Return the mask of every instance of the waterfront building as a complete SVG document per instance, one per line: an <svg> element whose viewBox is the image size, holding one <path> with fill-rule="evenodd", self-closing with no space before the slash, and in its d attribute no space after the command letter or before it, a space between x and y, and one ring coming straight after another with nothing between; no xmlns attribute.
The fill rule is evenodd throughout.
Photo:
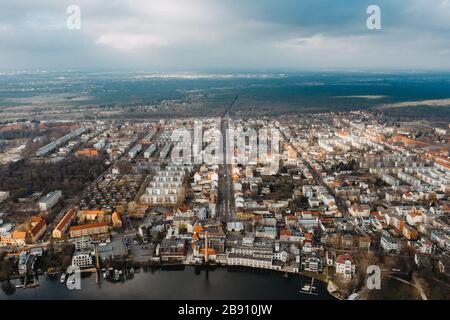
<svg viewBox="0 0 450 320"><path fill-rule="evenodd" d="M168 239L166 238L161 241L159 251L161 258L163 261L174 260L181 260L184 258L186 249L185 246L185 240L179 239Z"/></svg>
<svg viewBox="0 0 450 320"><path fill-rule="evenodd" d="M275 269L281 269L281 265L272 265L272 258L263 257L259 257L251 255L240 254L234 253L229 253L227 257L227 261L228 265L239 266L243 266L256 268Z"/></svg>
<svg viewBox="0 0 450 320"><path fill-rule="evenodd" d="M72 258L72 265L76 266L81 268L90 267L93 265L93 261L91 253L86 251L86 252L75 252Z"/></svg>
<svg viewBox="0 0 450 320"><path fill-rule="evenodd" d="M356 266L354 263L353 257L350 254L346 253L347 254L339 255L337 258L335 263L336 269L336 273L338 274L342 274L346 279L350 279L352 278L356 271Z"/></svg>
<svg viewBox="0 0 450 320"><path fill-rule="evenodd" d="M317 272L322 272L323 268L323 258L316 252L310 252L312 253L304 254L301 258L301 264L302 270L319 273Z"/></svg>
<svg viewBox="0 0 450 320"><path fill-rule="evenodd" d="M23 276L24 275L27 273L27 268L29 255L28 254L26 251L22 251L19 256L19 260L18 265L19 275Z"/></svg>
<svg viewBox="0 0 450 320"><path fill-rule="evenodd" d="M282 250L279 246L279 250L275 250L275 245L273 240L268 238L255 240L255 236L247 236L237 243L230 245L227 257L227 263L230 265L244 266L260 268L275 269L281 269L283 261L287 261L287 250Z"/></svg>

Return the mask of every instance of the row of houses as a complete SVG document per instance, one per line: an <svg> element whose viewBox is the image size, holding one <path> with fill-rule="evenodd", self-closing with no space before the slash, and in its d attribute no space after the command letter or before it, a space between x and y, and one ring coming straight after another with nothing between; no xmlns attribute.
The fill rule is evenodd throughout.
<svg viewBox="0 0 450 320"><path fill-rule="evenodd" d="M108 233L110 225L114 228L122 228L122 221L118 212L108 212L101 210L78 210L74 208L70 208L57 224L52 232L52 236L57 239L62 238L67 231L71 238L87 236ZM82 222L77 225L72 225L75 220Z"/></svg>
<svg viewBox="0 0 450 320"><path fill-rule="evenodd" d="M13 230L9 228L0 233L0 244L3 246L9 245L20 246L24 246L28 244L35 243L42 237L45 232L47 228L47 224L43 217L39 216L33 216L24 223L18 226Z"/></svg>
<svg viewBox="0 0 450 320"><path fill-rule="evenodd" d="M188 165L169 165L162 169L157 169L153 178L146 190L145 194L141 197L141 201L150 205L174 205L184 200L185 193L184 180L185 175L192 170L192 166Z"/></svg>

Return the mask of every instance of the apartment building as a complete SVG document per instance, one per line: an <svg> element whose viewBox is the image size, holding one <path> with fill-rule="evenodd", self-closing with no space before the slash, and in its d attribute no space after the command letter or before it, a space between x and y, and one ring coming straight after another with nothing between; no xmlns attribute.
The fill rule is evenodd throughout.
<svg viewBox="0 0 450 320"><path fill-rule="evenodd" d="M140 144L136 144L128 153L129 158L133 159L134 158L137 156L142 149L142 145Z"/></svg>
<svg viewBox="0 0 450 320"><path fill-rule="evenodd" d="M73 257L72 258L72 265L82 268L91 267L93 264L93 259L91 253L86 251L84 252L80 252L74 253Z"/></svg>
<svg viewBox="0 0 450 320"><path fill-rule="evenodd" d="M70 227L70 236L71 238L87 236L106 233L108 232L108 224L104 222L99 222L95 223L91 223L77 226L74 226Z"/></svg>
<svg viewBox="0 0 450 320"><path fill-rule="evenodd" d="M393 251L395 252L399 252L401 248L401 242L398 240L386 235L383 235L381 238L381 243L380 241L381 246L384 250L389 252Z"/></svg>
<svg viewBox="0 0 450 320"><path fill-rule="evenodd" d="M151 144L144 152L144 158L147 159L148 159L153 155L157 148L155 144Z"/></svg>
<svg viewBox="0 0 450 320"><path fill-rule="evenodd" d="M53 238L60 239L67 230L71 223L76 217L76 209L72 208L65 213L65 214L62 219L61 219L53 230L52 233Z"/></svg>
<svg viewBox="0 0 450 320"><path fill-rule="evenodd" d="M149 185L142 199L145 202L152 205L158 205L163 204L172 205L180 202L184 199L185 191L183 184L184 177L187 172L192 170L192 166L183 166L168 166L164 169L158 169L155 174L153 180Z"/></svg>
<svg viewBox="0 0 450 320"><path fill-rule="evenodd" d="M79 136L85 132L86 128L82 127L78 129L42 147L37 150L36 155L37 156L43 156L49 153L54 150L58 147L64 144L71 139L72 139Z"/></svg>
<svg viewBox="0 0 450 320"><path fill-rule="evenodd" d="M9 196L9 192L7 191L0 191L0 203L1 203L6 200Z"/></svg>
<svg viewBox="0 0 450 320"><path fill-rule="evenodd" d="M343 254L338 256L335 263L336 271L337 274L341 274L347 279L351 279L355 273L356 271L356 266L354 262L353 257L349 254Z"/></svg>
<svg viewBox="0 0 450 320"><path fill-rule="evenodd" d="M272 264L272 259L270 258L262 257L258 257L250 255L246 255L233 253L229 253L227 257L227 261L228 265L240 266L244 266L257 268L276 269L281 269L281 266L277 266Z"/></svg>
<svg viewBox="0 0 450 320"><path fill-rule="evenodd" d="M48 193L47 195L40 199L38 204L39 206L40 211L47 211L54 207L61 198L62 196L62 192L58 190Z"/></svg>

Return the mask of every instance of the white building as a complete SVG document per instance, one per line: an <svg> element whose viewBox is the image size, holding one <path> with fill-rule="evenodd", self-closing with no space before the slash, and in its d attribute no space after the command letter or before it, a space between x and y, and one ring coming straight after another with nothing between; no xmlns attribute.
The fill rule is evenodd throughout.
<svg viewBox="0 0 450 320"><path fill-rule="evenodd" d="M93 265L93 260L91 255L90 252L77 252L79 253L74 253L74 254L72 258L72 265L82 268L85 267L89 267Z"/></svg>
<svg viewBox="0 0 450 320"><path fill-rule="evenodd" d="M335 263L336 269L336 273L338 274L342 274L347 279L351 279L355 273L356 271L356 266L354 263L353 257L349 254L344 254L339 256L338 256Z"/></svg>
<svg viewBox="0 0 450 320"><path fill-rule="evenodd" d="M145 142L150 142L154 137L156 133L156 130L152 129L142 140L142 142L147 143Z"/></svg>
<svg viewBox="0 0 450 320"><path fill-rule="evenodd" d="M163 169L157 170L153 179L142 198L143 201L151 205L168 204L175 204L184 199L185 189L183 183L184 177L186 172L192 170L192 166L182 166L184 165L176 166L171 165Z"/></svg>
<svg viewBox="0 0 450 320"><path fill-rule="evenodd" d="M14 224L10 223L4 223L6 224L0 223L0 235L6 233L8 233L12 231L14 227Z"/></svg>
<svg viewBox="0 0 450 320"><path fill-rule="evenodd" d="M160 153L160 159L166 159L169 154L169 153L171 149L171 145L172 144L169 143L165 144Z"/></svg>
<svg viewBox="0 0 450 320"><path fill-rule="evenodd" d="M0 203L1 203L6 200L9 196L9 191L0 191Z"/></svg>
<svg viewBox="0 0 450 320"><path fill-rule="evenodd" d="M91 249L93 249L93 245L91 242L89 237L77 237L79 238L75 238L72 240L75 246L75 250L78 251L85 251Z"/></svg>
<svg viewBox="0 0 450 320"><path fill-rule="evenodd" d="M128 153L128 155L131 159L137 156L142 149L142 145L140 144L136 144Z"/></svg>
<svg viewBox="0 0 450 320"><path fill-rule="evenodd" d="M392 176L388 174L382 174L381 176L381 180L394 187L398 187L400 185L400 181Z"/></svg>
<svg viewBox="0 0 450 320"><path fill-rule="evenodd" d="M156 150L157 148L155 144L152 144L145 150L144 154L144 158L148 159L149 158L151 157Z"/></svg>
<svg viewBox="0 0 450 320"><path fill-rule="evenodd" d="M404 172L398 172L397 177L398 175L398 178L413 186L418 187L421 185L421 181L418 179Z"/></svg>
<svg viewBox="0 0 450 320"><path fill-rule="evenodd" d="M388 236L384 235L381 238L381 245L383 249L389 252L392 251L399 252L401 248L401 244L400 241Z"/></svg>
<svg viewBox="0 0 450 320"><path fill-rule="evenodd" d="M100 140L93 145L93 146L96 150L100 150L105 147L106 143L107 142L103 139L101 140Z"/></svg>
<svg viewBox="0 0 450 320"><path fill-rule="evenodd" d="M53 206L57 205L56 204L62 196L62 192L58 190L56 190L47 194L47 195L40 199L39 203L38 203L40 211L45 211L50 210Z"/></svg>
<svg viewBox="0 0 450 320"><path fill-rule="evenodd" d="M40 148L36 151L36 156L43 156L54 150L68 141L83 134L86 130L86 128L82 127L50 143Z"/></svg>
<svg viewBox="0 0 450 320"><path fill-rule="evenodd" d="M281 266L272 264L272 259L264 257L258 257L251 255L245 255L241 254L229 253L227 257L227 261L228 265L240 266L244 266L256 268L273 269L281 269Z"/></svg>
<svg viewBox="0 0 450 320"><path fill-rule="evenodd" d="M20 276L21 275L25 275L27 272L28 262L29 256L27 252L26 251L22 251L19 256L18 268Z"/></svg>
<svg viewBox="0 0 450 320"><path fill-rule="evenodd" d="M306 254L301 257L301 268L306 271L315 272L322 272L323 268L323 263L322 259L319 255L314 252L308 254Z"/></svg>

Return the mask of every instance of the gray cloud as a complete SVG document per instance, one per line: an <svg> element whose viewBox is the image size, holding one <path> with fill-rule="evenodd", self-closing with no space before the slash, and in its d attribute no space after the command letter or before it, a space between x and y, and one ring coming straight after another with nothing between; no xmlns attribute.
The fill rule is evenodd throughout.
<svg viewBox="0 0 450 320"><path fill-rule="evenodd" d="M225 69L290 69L294 70L331 68L336 69L380 68L425 69L450 69L450 0L382 0L378 1L354 0L339 1L331 0L285 0L281 1L265 0L230 1L210 0L93 0L51 1L17 0L1 4L0 17L0 69L30 68L135 68L161 70L169 69L192 70ZM369 31L366 27L366 7L371 4L378 4L381 8L383 30ZM82 30L66 30L66 7L71 4L80 5L82 16Z"/></svg>

